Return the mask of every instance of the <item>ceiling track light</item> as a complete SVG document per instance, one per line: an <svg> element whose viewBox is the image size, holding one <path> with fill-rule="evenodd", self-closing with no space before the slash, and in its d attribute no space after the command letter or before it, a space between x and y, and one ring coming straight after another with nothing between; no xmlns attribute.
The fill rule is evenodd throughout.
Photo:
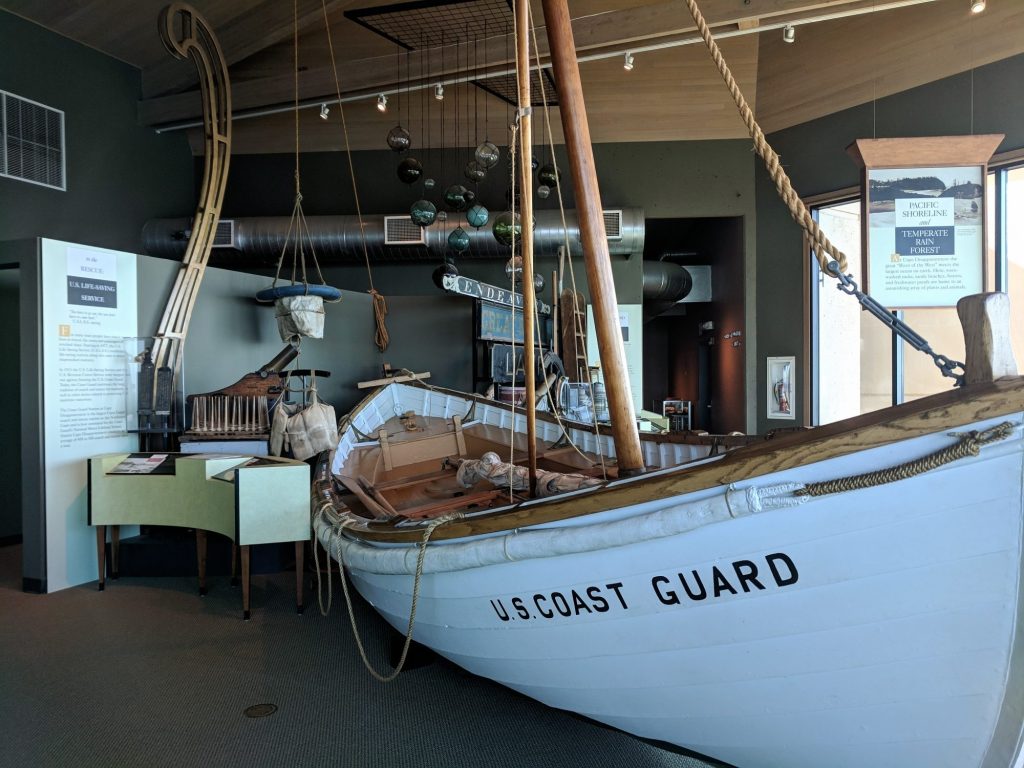
<svg viewBox="0 0 1024 768"><path fill-rule="evenodd" d="M436 100L444 100L444 88L443 84L439 83L435 87L435 91L434 95Z"/></svg>
<svg viewBox="0 0 1024 768"><path fill-rule="evenodd" d="M634 58L632 52L626 52L625 54L623 66L624 70L628 71L632 71L634 67Z"/></svg>
<svg viewBox="0 0 1024 768"><path fill-rule="evenodd" d="M977 14L983 12L986 8L986 0L971 0L970 5L970 9L971 13Z"/></svg>
<svg viewBox="0 0 1024 768"><path fill-rule="evenodd" d="M387 98L385 94L381 93L378 97L377 102L377 110L382 113L385 113L387 110Z"/></svg>
<svg viewBox="0 0 1024 768"><path fill-rule="evenodd" d="M329 115L329 108L326 103L322 103L320 110L320 115L319 115L322 120L327 120Z"/></svg>
<svg viewBox="0 0 1024 768"><path fill-rule="evenodd" d="M795 28L792 24L787 24L783 30L783 38L784 42L789 43L795 42L796 32Z"/></svg>

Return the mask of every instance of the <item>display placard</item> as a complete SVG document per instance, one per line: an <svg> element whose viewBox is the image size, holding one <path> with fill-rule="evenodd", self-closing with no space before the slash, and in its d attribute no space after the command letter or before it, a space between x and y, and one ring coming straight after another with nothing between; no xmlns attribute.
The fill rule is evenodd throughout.
<svg viewBox="0 0 1024 768"><path fill-rule="evenodd" d="M896 168L871 168L867 170L867 284L871 295L886 307L953 307L962 296L983 291L984 277L984 166L969 166Z"/></svg>

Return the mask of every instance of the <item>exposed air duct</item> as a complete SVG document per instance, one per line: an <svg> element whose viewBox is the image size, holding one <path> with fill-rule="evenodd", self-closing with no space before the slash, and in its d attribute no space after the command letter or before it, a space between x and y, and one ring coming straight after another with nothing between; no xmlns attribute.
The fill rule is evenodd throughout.
<svg viewBox="0 0 1024 768"><path fill-rule="evenodd" d="M693 286L693 280L689 271L680 265L664 261L645 261L643 265L643 274L642 293L645 318L650 319L667 311L689 295Z"/></svg>
<svg viewBox="0 0 1024 768"><path fill-rule="evenodd" d="M421 230L411 223L407 214L393 216L375 215L362 216L370 259L377 261L440 261L447 248L447 236L458 224L453 214L449 221ZM362 263L363 258L358 217L351 215L306 217L313 246L320 264ZM290 219L286 217L231 218L230 242L224 243L246 258L265 263L276 263L287 240ZM567 233L563 231L560 213L556 210L536 211L534 234L535 253L540 256L552 256L568 241L573 256L582 255L576 211L566 211ZM642 254L644 246L644 214L640 207L604 210L610 254L618 255ZM153 219L145 224L142 234L143 248L148 255L176 259L184 252L191 224L188 219ZM489 225L478 230L464 226L470 237L470 248L459 260L508 258L511 250L495 241Z"/></svg>

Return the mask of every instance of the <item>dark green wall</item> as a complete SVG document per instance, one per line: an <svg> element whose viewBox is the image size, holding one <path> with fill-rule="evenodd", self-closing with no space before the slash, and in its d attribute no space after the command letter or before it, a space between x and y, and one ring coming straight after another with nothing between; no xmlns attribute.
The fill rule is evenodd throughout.
<svg viewBox="0 0 1024 768"><path fill-rule="evenodd" d="M869 103L768 135L769 142L779 154L797 192L805 197L859 185L859 169L845 150L855 139L969 134L998 133L1007 134L997 152L1024 147L1024 99L1020 99L1020 83L1024 81L1024 54ZM766 378L763 360L770 355L797 355L797 382L807 361L802 356L803 258L802 231L792 220L759 160L755 170L758 268L756 290L758 301L756 391L765 392ZM767 422L763 397L757 399L759 431L793 422ZM797 424L804 422L798 399Z"/></svg>
<svg viewBox="0 0 1024 768"><path fill-rule="evenodd" d="M614 144L600 144L593 146L604 207L642 207L647 218L741 217L746 268L733 278L742 281L752 303L754 220L754 185L749 141L741 140ZM393 347L383 357L394 365L432 370L435 382L462 388L470 387L469 354L472 316L470 300L443 295L430 279L438 261L374 264L373 286L387 297L391 311L388 320ZM234 156L224 209L225 217L288 215L293 205L294 156L281 154ZM303 210L308 215L349 214L356 212L347 165L343 153L309 153L301 159ZM410 188L398 181L394 171L400 156L387 150L356 152L353 157L363 213L392 214L404 211L419 196L419 186ZM641 302L642 254L611 257L619 302ZM434 198L436 203L445 179L461 181L461 169L470 156L471 149L413 153L429 168L443 168ZM507 152L502 147L502 161L479 186L479 198L492 212L504 210L508 175ZM501 285L505 283L504 259L466 259L460 259L459 270L466 276ZM349 290L364 291L369 287L366 267L362 265L325 267L327 281ZM563 170L562 185L566 209L576 208L568 171ZM535 268L550 282L556 259L541 255ZM586 293L585 269L580 261L576 266L577 284ZM538 209L558 209L554 194L546 200L536 199ZM567 170L567 160L559 147L559 166ZM550 302L550 285L542 297Z"/></svg>
<svg viewBox="0 0 1024 768"><path fill-rule="evenodd" d="M150 129L136 125L136 103L140 96L140 75L137 69L0 10L0 89L65 112L67 191L61 191L0 176L0 240L45 237L139 253L141 225L150 217L191 213L194 203L191 156L184 134L158 135Z"/></svg>

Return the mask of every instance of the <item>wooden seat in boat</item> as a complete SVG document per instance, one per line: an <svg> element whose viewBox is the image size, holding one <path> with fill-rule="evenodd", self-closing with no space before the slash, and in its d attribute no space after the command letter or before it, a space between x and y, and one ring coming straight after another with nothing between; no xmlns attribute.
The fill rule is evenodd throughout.
<svg viewBox="0 0 1024 768"><path fill-rule="evenodd" d="M462 457L466 455L466 443L461 418L457 415L452 418L453 430L449 432L430 434L418 437L407 437L401 440L392 440L387 431L382 429L378 433L384 469L390 471L397 468L422 462L454 456Z"/></svg>

